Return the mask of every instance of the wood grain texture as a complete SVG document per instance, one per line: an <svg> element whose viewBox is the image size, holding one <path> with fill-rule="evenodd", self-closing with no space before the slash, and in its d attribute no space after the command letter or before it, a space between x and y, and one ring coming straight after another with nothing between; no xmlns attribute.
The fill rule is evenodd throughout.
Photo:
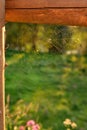
<svg viewBox="0 0 87 130"><path fill-rule="evenodd" d="M59 7L87 7L87 0L6 0L6 8L44 8Z"/></svg>
<svg viewBox="0 0 87 130"><path fill-rule="evenodd" d="M5 115L4 108L5 110L4 99L4 90L5 92L4 87L4 29L3 31L4 28L3 27L5 19L5 1L4 0L0 0L0 130L5 130Z"/></svg>
<svg viewBox="0 0 87 130"><path fill-rule="evenodd" d="M5 17L5 0L0 0L0 27L4 25Z"/></svg>
<svg viewBox="0 0 87 130"><path fill-rule="evenodd" d="M43 23L49 24L53 24L68 25L72 25L87 26L87 8L80 8L64 9L56 8L58 9L14 9L10 10L12 9L7 9L6 12L6 21L17 22L38 23L44 24Z"/></svg>

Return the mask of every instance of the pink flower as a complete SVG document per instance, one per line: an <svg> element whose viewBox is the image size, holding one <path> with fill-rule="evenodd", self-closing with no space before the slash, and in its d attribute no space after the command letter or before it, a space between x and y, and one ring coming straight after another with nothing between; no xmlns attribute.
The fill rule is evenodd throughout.
<svg viewBox="0 0 87 130"><path fill-rule="evenodd" d="M19 129L20 130L25 130L25 127L24 126L20 126Z"/></svg>
<svg viewBox="0 0 87 130"><path fill-rule="evenodd" d="M28 128L30 126L36 125L35 124L34 120L29 120L27 123Z"/></svg>
<svg viewBox="0 0 87 130"><path fill-rule="evenodd" d="M40 130L40 126L38 124L34 124L36 125L32 126L32 130Z"/></svg>

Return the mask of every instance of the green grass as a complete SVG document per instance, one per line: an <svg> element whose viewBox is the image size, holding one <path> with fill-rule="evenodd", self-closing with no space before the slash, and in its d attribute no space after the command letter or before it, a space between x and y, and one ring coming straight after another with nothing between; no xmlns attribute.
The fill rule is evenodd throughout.
<svg viewBox="0 0 87 130"><path fill-rule="evenodd" d="M75 121L78 125L78 129L81 130L79 129L87 130L87 57L79 56L72 56L60 55L52 53L46 54L32 53L28 54L20 52L11 51L7 51L6 54L6 60L9 65L6 69L6 96L9 94L11 98L11 108L14 108L17 101L21 99L22 99L27 103L32 103L32 111L30 111L29 119L30 118L32 118L36 120L42 124L44 129L49 130L64 130L63 122L65 118L69 118Z"/></svg>

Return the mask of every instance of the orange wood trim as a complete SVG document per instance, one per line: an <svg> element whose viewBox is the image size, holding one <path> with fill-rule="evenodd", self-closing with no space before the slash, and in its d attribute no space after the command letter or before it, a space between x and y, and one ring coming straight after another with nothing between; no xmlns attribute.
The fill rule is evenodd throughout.
<svg viewBox="0 0 87 130"><path fill-rule="evenodd" d="M87 26L87 8L80 8L64 9L56 8L58 9L14 9L10 10L12 9L7 9L6 12L6 21L17 22L38 23L44 24L43 23L49 24L53 24L68 25L72 25Z"/></svg>
<svg viewBox="0 0 87 130"><path fill-rule="evenodd" d="M6 0L6 8L44 8L57 7L55 8L60 7L87 7L87 0Z"/></svg>

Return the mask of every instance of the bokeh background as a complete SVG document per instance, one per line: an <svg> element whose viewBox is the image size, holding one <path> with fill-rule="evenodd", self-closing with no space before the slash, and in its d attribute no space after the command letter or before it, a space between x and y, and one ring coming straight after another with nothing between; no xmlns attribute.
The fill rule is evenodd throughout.
<svg viewBox="0 0 87 130"><path fill-rule="evenodd" d="M6 92L6 130L19 130L19 126L25 125L27 121L32 119L36 121L36 122L40 124L42 130L66 130L62 122L67 118L69 118L77 123L77 129L82 130L87 130L87 72L87 27L71 26L47 25L33 24L7 23L6 26L6 71L5 75L6 89L5 94Z"/></svg>

